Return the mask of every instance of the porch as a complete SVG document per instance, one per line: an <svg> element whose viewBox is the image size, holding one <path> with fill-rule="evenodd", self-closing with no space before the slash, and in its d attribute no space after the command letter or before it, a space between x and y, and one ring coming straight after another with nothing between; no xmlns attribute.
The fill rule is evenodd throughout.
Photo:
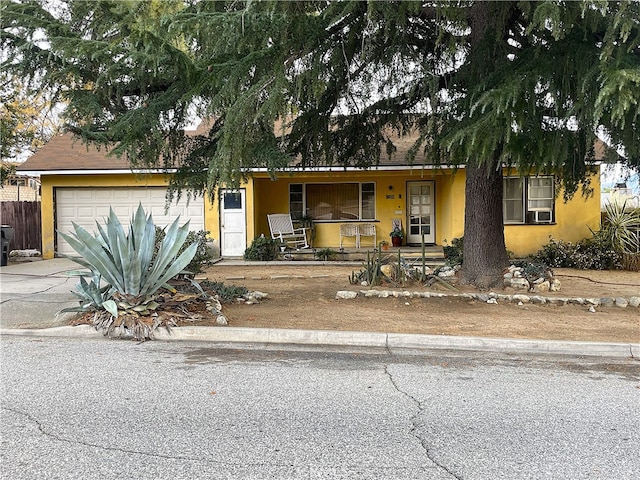
<svg viewBox="0 0 640 480"><path fill-rule="evenodd" d="M334 248L312 248L297 250L288 250L279 256L278 260L303 261L322 261L331 260L341 262L363 262L367 260L367 255L372 256L379 253L384 256L398 257L399 254L405 261L418 265L422 265L422 246L407 246L395 247L389 246L388 249L380 251L371 246L359 248L352 247ZM445 261L443 249L442 245L430 245L424 247L424 254L425 264L431 268L444 265ZM332 254L332 258L328 259L324 258Z"/></svg>

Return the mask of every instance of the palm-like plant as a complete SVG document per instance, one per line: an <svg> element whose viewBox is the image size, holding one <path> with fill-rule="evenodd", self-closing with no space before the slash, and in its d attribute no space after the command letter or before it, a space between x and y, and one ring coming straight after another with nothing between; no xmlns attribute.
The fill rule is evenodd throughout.
<svg viewBox="0 0 640 480"><path fill-rule="evenodd" d="M626 203L610 202L605 207L606 219L599 233L609 240L614 250L620 253L630 253L634 254L640 252L640 240L639 236L640 228L640 209L628 209Z"/></svg>
<svg viewBox="0 0 640 480"><path fill-rule="evenodd" d="M612 202L606 205L605 210L606 218L600 231L594 233L594 236L599 236L607 241L615 252L620 255L623 270L640 271L640 208L628 209L626 203Z"/></svg>
<svg viewBox="0 0 640 480"><path fill-rule="evenodd" d="M148 315L159 306L154 300L154 294L163 287L170 288L166 283L181 272L190 262L199 248L196 242L177 255L187 238L189 221L180 227L177 218L168 228L155 257L154 248L156 231L151 215L147 216L140 204L131 222L127 233L111 208L104 227L97 223L98 233L93 235L77 224L73 223L74 233L61 235L80 256L71 259L90 270L93 278L87 283L82 277L76 293L81 299L81 307L64 311L97 311L93 324L103 327L108 334L117 326L134 325L135 337L150 338L155 324L149 328L142 327L134 320L143 315ZM100 286L104 280L107 286Z"/></svg>

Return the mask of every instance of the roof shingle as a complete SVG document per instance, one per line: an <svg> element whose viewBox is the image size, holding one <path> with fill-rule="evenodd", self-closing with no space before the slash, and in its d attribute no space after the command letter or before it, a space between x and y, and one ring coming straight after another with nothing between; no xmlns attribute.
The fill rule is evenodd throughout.
<svg viewBox="0 0 640 480"><path fill-rule="evenodd" d="M87 146L78 138L69 133L65 133L51 139L46 145L17 167L17 171L42 172L52 171L115 170L131 170L131 166L126 159L108 155L108 148L104 147L100 149L93 145ZM380 166L400 167L409 165L405 158L407 153L417 139L413 134L402 137L396 137L393 141L397 151L390 157L383 147L380 157ZM418 151L412 164L417 167L430 164L421 147ZM207 122L202 122L196 130L185 132L189 135L205 134L208 127ZM596 159L600 160L604 157L605 144L600 141L596 141Z"/></svg>
<svg viewBox="0 0 640 480"><path fill-rule="evenodd" d="M22 171L81 170L119 170L131 168L126 158L118 158L114 156L109 156L106 148L99 149L92 145L86 146L80 139L76 138L69 132L55 137L18 167L17 170Z"/></svg>

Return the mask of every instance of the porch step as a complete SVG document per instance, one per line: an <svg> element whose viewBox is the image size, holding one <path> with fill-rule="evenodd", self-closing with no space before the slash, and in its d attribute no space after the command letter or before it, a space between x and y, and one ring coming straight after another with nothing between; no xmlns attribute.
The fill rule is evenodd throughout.
<svg viewBox="0 0 640 480"><path fill-rule="evenodd" d="M422 265L422 251L421 247L392 247L379 253L384 256L397 258L399 250L402 259L408 263L418 266ZM335 253L335 260L339 261L356 262L365 262L368 254L371 258L375 254L379 254L372 248L352 248L332 249ZM425 248L425 265L432 268L444 265L445 261L442 246L430 246ZM311 261L318 260L317 253L319 249L302 249L286 252L287 259L297 261Z"/></svg>

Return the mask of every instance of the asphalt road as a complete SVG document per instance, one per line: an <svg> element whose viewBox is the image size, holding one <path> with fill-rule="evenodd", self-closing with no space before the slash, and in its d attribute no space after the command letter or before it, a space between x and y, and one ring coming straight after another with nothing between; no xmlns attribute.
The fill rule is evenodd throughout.
<svg viewBox="0 0 640 480"><path fill-rule="evenodd" d="M333 351L256 346L231 348L207 343L175 343L3 336L0 343L1 403L0 478L5 479L431 479L640 479L640 363L636 360L577 359L446 352L397 356L381 350Z"/></svg>

